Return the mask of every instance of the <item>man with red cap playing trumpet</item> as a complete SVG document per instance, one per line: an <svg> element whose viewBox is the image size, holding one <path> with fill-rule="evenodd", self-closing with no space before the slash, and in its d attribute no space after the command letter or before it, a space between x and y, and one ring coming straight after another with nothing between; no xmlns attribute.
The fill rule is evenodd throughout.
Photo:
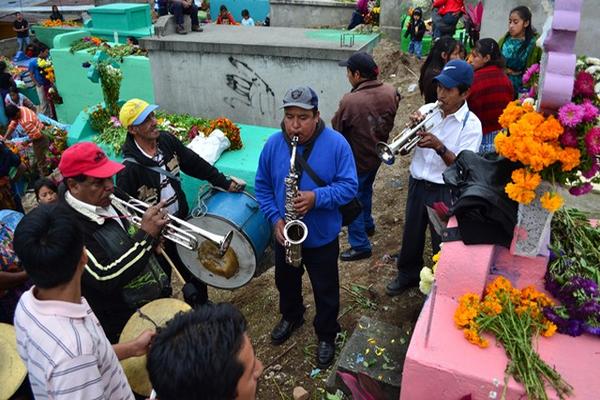
<svg viewBox="0 0 600 400"><path fill-rule="evenodd" d="M65 188L64 201L73 212L74 222L80 225L84 235L84 243L88 261L85 266L82 278L82 293L98 318L110 342L117 343L121 332L127 321L137 308L152 300L170 295L169 280L155 257L153 248L159 243L161 231L168 221L163 202L148 208L141 219L140 229L130 233L132 227L126 218L129 212L111 198L114 191L113 176L125 167L121 164L110 160L95 143L82 142L69 147L63 154L59 165L59 169L64 178Z"/></svg>

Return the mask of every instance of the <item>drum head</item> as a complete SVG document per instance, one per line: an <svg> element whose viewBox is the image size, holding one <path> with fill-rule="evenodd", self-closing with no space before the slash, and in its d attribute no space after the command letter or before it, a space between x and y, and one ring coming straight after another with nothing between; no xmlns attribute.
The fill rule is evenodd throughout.
<svg viewBox="0 0 600 400"><path fill-rule="evenodd" d="M197 251L192 251L182 246L177 245L178 253L182 261L190 272L200 280L209 285L217 288L226 289L233 289L241 287L250 281L254 275L256 268L256 260L254 250L249 240L237 230L237 228L227 221L211 215L205 215L199 217L191 218L187 222L206 230L216 234L223 235L233 230L234 235L230 246L236 253L239 265L239 270L235 275L230 278L226 278L213 273L204 267L199 260ZM199 237L199 245L206 239Z"/></svg>
<svg viewBox="0 0 600 400"><path fill-rule="evenodd" d="M166 298L152 301L140 308L141 315L137 312L132 315L125 326L119 338L119 343L127 342L135 339L145 330L156 330L154 324L146 318L150 319L160 327L162 327L178 313L190 311L191 307L187 304L177 299ZM152 389L146 366L146 355L138 357L131 357L121 361L124 372L133 391L138 394L147 397L150 395Z"/></svg>

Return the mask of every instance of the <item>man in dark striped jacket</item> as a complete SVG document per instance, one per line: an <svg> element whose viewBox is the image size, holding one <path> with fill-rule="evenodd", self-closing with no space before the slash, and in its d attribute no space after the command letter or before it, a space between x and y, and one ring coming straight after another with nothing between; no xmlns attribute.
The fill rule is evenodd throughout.
<svg viewBox="0 0 600 400"><path fill-rule="evenodd" d="M159 243L161 231L167 220L163 202L149 208L142 217L141 228L136 230L126 219L128 212L111 199L114 190L113 176L125 167L121 164L111 161L97 145L87 142L81 142L70 147L64 152L59 165L60 170L65 179L66 190L63 201L73 212L73 223L78 223L82 228L88 261L82 279L82 291L99 320L111 343L116 343L124 326L136 309L157 298L169 296L171 291L169 280L155 257L154 247Z"/></svg>

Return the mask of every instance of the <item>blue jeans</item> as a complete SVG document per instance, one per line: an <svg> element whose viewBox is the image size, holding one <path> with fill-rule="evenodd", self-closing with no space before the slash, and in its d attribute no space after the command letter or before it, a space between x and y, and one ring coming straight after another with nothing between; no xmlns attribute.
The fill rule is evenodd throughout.
<svg viewBox="0 0 600 400"><path fill-rule="evenodd" d="M373 184L378 168L372 171L358 174L358 190L357 197L362 204L363 208L362 212L357 217L348 227L348 240L351 248L359 252L371 250L371 245L367 235L366 231L374 228L374 222L372 216L372 206Z"/></svg>
<svg viewBox="0 0 600 400"><path fill-rule="evenodd" d="M409 54L415 54L419 60L421 58L422 50L422 41L412 40L411 39L409 46Z"/></svg>
<svg viewBox="0 0 600 400"><path fill-rule="evenodd" d="M181 3L172 3L171 6L170 12L174 15L176 20L176 24L183 27L184 21L183 14L190 15L192 27L196 27L199 26L198 13L198 7L193 3L190 7L184 8Z"/></svg>
<svg viewBox="0 0 600 400"><path fill-rule="evenodd" d="M18 49L18 51L22 51L24 52L26 48L26 46L30 44L30 37L28 36L24 37L17 37Z"/></svg>

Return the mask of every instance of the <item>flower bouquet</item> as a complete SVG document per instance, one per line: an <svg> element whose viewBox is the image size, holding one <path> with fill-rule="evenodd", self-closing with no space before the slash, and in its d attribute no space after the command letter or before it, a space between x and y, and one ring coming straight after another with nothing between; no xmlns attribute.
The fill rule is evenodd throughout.
<svg viewBox="0 0 600 400"><path fill-rule="evenodd" d="M509 376L523 384L528 399L549 399L545 387L547 385L553 388L559 398L563 399L572 392L572 388L555 369L542 360L533 347L532 340L540 336L551 337L558 328L545 317L542 311L544 307L552 306L552 302L547 296L531 287L527 287L521 290L514 288L506 278L499 276L486 287L483 298L476 294L468 293L461 296L454 318L455 325L463 331L466 340L482 348L490 346L488 340L482 337L482 333L491 333L504 348L509 361L505 371L505 381L502 398L505 398Z"/></svg>
<svg viewBox="0 0 600 400"><path fill-rule="evenodd" d="M55 83L55 76L54 67L51 60L47 59L39 58L37 60L37 64L41 74L46 79L53 84Z"/></svg>
<svg viewBox="0 0 600 400"><path fill-rule="evenodd" d="M558 332L574 336L578 336L584 333L600 336L600 292L598 286L600 282L600 251L597 246L600 241L600 227L592 225L585 214L575 209L565 209L556 213L552 225L551 256L545 278L546 288L562 305L549 306L544 309L545 316L558 326Z"/></svg>
<svg viewBox="0 0 600 400"><path fill-rule="evenodd" d="M564 128L554 116L545 116L534 110L532 102L516 100L508 105L499 119L499 123L505 129L495 137L495 145L498 153L514 162L518 162L523 166L512 172L512 181L505 186L505 191L511 199L519 203L519 217L512 249L515 254L526 256L536 256L541 249L543 239L548 236L552 214L563 205L563 199L555 190L555 184L566 184L576 179L583 152L578 148L563 145Z"/></svg>
<svg viewBox="0 0 600 400"><path fill-rule="evenodd" d="M81 27L82 23L75 21L68 21L54 20L47 19L40 21L39 24L44 27Z"/></svg>
<svg viewBox="0 0 600 400"><path fill-rule="evenodd" d="M106 43L106 41L100 38L93 36L86 36L77 40L72 43L69 51L73 54L78 51L91 48L98 47L104 43Z"/></svg>
<svg viewBox="0 0 600 400"><path fill-rule="evenodd" d="M435 272L437 268L439 260L441 256L441 250L431 258L434 264L431 268L425 266L421 269L420 274L419 290L424 294L428 296L431 291L435 280Z"/></svg>

